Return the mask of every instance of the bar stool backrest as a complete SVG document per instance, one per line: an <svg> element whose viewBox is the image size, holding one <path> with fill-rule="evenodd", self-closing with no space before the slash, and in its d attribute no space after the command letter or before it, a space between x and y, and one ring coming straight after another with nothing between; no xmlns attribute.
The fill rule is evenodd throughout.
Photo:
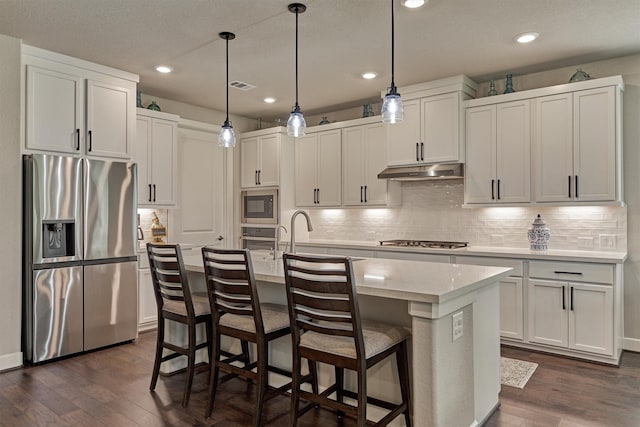
<svg viewBox="0 0 640 427"><path fill-rule="evenodd" d="M157 306L161 312L165 305L171 301L182 302L185 306L187 315L191 318L195 318L194 308L188 282L187 275L184 265L179 244L158 244L147 243L147 250Z"/></svg>

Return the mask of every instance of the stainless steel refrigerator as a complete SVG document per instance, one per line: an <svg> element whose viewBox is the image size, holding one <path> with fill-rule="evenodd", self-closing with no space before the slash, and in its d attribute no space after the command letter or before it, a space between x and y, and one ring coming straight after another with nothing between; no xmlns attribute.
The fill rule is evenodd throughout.
<svg viewBox="0 0 640 427"><path fill-rule="evenodd" d="M84 159L52 155L34 154L23 157L23 349L25 361L35 363L134 339L137 335L136 211L136 165L132 163Z"/></svg>

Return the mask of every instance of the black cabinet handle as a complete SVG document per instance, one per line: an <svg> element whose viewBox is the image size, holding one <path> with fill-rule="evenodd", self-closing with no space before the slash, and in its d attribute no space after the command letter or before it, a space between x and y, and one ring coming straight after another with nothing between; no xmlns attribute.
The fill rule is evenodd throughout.
<svg viewBox="0 0 640 427"><path fill-rule="evenodd" d="M575 198L577 199L579 198L578 183L578 177L579 176L575 175Z"/></svg>
<svg viewBox="0 0 640 427"><path fill-rule="evenodd" d="M500 192L500 179L498 179L497 182L497 200L500 200L501 199Z"/></svg>
<svg viewBox="0 0 640 427"><path fill-rule="evenodd" d="M313 188L315 189L312 191L314 191L313 202L315 205L317 202L317 197L316 195L317 189Z"/></svg>
<svg viewBox="0 0 640 427"><path fill-rule="evenodd" d="M364 201L366 204L368 200L367 199L367 189L368 189L366 185L364 187Z"/></svg>
<svg viewBox="0 0 640 427"><path fill-rule="evenodd" d="M424 143L422 142L420 143L421 147L421 158L420 160L424 161Z"/></svg>
<svg viewBox="0 0 640 427"><path fill-rule="evenodd" d="M319 195L320 190L318 187L317 192L317 203L320 204L320 200Z"/></svg>
<svg viewBox="0 0 640 427"><path fill-rule="evenodd" d="M416 142L416 161L419 161L419 143Z"/></svg>
<svg viewBox="0 0 640 427"><path fill-rule="evenodd" d="M491 199L494 200L495 200L495 194L494 190L495 186L495 181L493 178L491 181Z"/></svg>
<svg viewBox="0 0 640 427"><path fill-rule="evenodd" d="M254 184L257 185L258 185L258 172L256 169L254 172Z"/></svg>
<svg viewBox="0 0 640 427"><path fill-rule="evenodd" d="M554 271L555 274L563 274L576 275L580 275L580 277L583 273L582 272L578 272L562 271Z"/></svg>
<svg viewBox="0 0 640 427"><path fill-rule="evenodd" d="M76 150L79 151L80 149L80 128L76 129Z"/></svg>
<svg viewBox="0 0 640 427"><path fill-rule="evenodd" d="M568 176L568 197L571 198L571 176Z"/></svg>
<svg viewBox="0 0 640 427"><path fill-rule="evenodd" d="M565 287L563 284L562 289L562 309L565 310L566 310L565 293Z"/></svg>
<svg viewBox="0 0 640 427"><path fill-rule="evenodd" d="M258 170L258 185L262 184L261 183L261 170Z"/></svg>
<svg viewBox="0 0 640 427"><path fill-rule="evenodd" d="M571 292L570 299L570 310L573 311L574 309L574 288L572 285L570 288L570 294Z"/></svg>
<svg viewBox="0 0 640 427"><path fill-rule="evenodd" d="M364 199L363 193L364 189L364 187L362 186L360 186L360 202L363 203Z"/></svg>
<svg viewBox="0 0 640 427"><path fill-rule="evenodd" d="M88 132L89 144L88 151L91 152L92 150L92 132L90 129Z"/></svg>
<svg viewBox="0 0 640 427"><path fill-rule="evenodd" d="M156 202L156 186L157 185L153 184L153 202Z"/></svg>
<svg viewBox="0 0 640 427"><path fill-rule="evenodd" d="M148 201L151 202L152 200L152 186L151 184L147 185L149 186L149 194Z"/></svg>

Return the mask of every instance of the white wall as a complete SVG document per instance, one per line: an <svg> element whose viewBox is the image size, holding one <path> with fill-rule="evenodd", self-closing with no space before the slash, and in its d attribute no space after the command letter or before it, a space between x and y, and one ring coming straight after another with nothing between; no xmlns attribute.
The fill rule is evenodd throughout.
<svg viewBox="0 0 640 427"><path fill-rule="evenodd" d="M0 269L2 276L0 283L0 323L2 330L0 337L0 370L18 366L22 363L21 348L21 233L22 222L21 217L21 183L20 130L20 58L21 47L20 40L0 35L0 153L0 198L3 202L3 206L0 210L0 234L2 238L0 246Z"/></svg>

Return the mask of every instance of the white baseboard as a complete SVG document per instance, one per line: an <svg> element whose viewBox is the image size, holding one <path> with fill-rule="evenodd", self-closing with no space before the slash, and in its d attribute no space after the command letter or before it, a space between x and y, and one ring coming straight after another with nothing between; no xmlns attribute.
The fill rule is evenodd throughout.
<svg viewBox="0 0 640 427"><path fill-rule="evenodd" d="M4 355L0 355L0 371L17 368L23 366L23 356L22 352L13 353Z"/></svg>
<svg viewBox="0 0 640 427"><path fill-rule="evenodd" d="M629 351L640 352L640 339L628 338L624 338L623 341L623 349Z"/></svg>

